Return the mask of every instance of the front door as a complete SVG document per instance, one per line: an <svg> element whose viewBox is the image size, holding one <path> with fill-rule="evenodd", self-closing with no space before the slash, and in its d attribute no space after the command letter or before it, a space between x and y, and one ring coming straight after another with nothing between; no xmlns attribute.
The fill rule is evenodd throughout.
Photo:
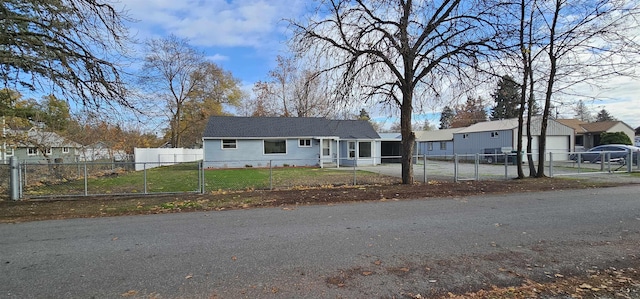
<svg viewBox="0 0 640 299"><path fill-rule="evenodd" d="M329 139L323 139L322 142L322 156L323 160L327 159L331 159L331 153L332 155L331 146L331 140Z"/></svg>

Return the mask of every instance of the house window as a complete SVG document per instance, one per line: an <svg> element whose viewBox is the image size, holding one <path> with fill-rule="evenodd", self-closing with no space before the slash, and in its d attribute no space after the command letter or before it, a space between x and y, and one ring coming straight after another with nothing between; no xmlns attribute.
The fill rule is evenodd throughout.
<svg viewBox="0 0 640 299"><path fill-rule="evenodd" d="M433 142L428 142L428 151L433 151Z"/></svg>
<svg viewBox="0 0 640 299"><path fill-rule="evenodd" d="M371 158L372 155L371 150L371 142L359 142L359 150L358 154L359 158Z"/></svg>
<svg viewBox="0 0 640 299"><path fill-rule="evenodd" d="M498 138L499 135L497 131L493 131L495 132L491 132L491 138Z"/></svg>
<svg viewBox="0 0 640 299"><path fill-rule="evenodd" d="M14 152L13 148L6 148L6 156L13 156Z"/></svg>
<svg viewBox="0 0 640 299"><path fill-rule="evenodd" d="M356 143L352 141L349 141L348 144L348 158L352 159L355 158L356 154Z"/></svg>
<svg viewBox="0 0 640 299"><path fill-rule="evenodd" d="M223 139L222 142L222 149L236 149L237 147L237 141L235 140L227 139Z"/></svg>
<svg viewBox="0 0 640 299"><path fill-rule="evenodd" d="M575 138L575 145L579 146L583 146L584 144L584 136L582 135L576 135Z"/></svg>
<svg viewBox="0 0 640 299"><path fill-rule="evenodd" d="M446 150L446 142L440 142L440 150Z"/></svg>
<svg viewBox="0 0 640 299"><path fill-rule="evenodd" d="M311 139L299 139L299 147L311 147Z"/></svg>
<svg viewBox="0 0 640 299"><path fill-rule="evenodd" d="M286 154L286 140L282 139L277 139L279 140L264 140L263 145L264 143L264 154Z"/></svg>
<svg viewBox="0 0 640 299"><path fill-rule="evenodd" d="M51 155L52 153L52 149L51 148L47 148L45 151L46 155Z"/></svg>
<svg viewBox="0 0 640 299"><path fill-rule="evenodd" d="M463 140L464 139L466 139L470 136L466 133L462 135Z"/></svg>
<svg viewBox="0 0 640 299"><path fill-rule="evenodd" d="M69 148L67 147L63 147L62 149L62 153L69 153Z"/></svg>
<svg viewBox="0 0 640 299"><path fill-rule="evenodd" d="M34 156L38 154L38 149L36 148L31 147L27 148L27 154L30 156Z"/></svg>

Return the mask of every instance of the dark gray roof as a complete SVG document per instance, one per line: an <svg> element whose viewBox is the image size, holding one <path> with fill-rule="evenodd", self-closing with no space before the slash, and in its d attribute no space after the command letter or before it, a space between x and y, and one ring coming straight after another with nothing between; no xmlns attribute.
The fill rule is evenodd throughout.
<svg viewBox="0 0 640 299"><path fill-rule="evenodd" d="M305 117L244 117L222 116L211 116L203 134L203 138L267 138L290 137L338 137L342 139L377 139L379 136L368 121L348 120L330 120L325 118Z"/></svg>

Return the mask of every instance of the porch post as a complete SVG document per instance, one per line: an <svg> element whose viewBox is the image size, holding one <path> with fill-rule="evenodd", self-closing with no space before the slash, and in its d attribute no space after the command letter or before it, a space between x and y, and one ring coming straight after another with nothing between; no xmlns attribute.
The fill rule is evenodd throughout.
<svg viewBox="0 0 640 299"><path fill-rule="evenodd" d="M338 139L336 139L336 168L339 168L340 166L340 149L339 144L340 140Z"/></svg>
<svg viewBox="0 0 640 299"><path fill-rule="evenodd" d="M319 149L319 160L320 168L323 168L323 139L321 136L319 139L320 144Z"/></svg>

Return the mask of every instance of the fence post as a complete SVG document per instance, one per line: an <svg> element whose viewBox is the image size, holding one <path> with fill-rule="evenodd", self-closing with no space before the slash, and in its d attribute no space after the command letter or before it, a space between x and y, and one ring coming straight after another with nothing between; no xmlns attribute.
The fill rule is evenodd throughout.
<svg viewBox="0 0 640 299"><path fill-rule="evenodd" d="M269 163L269 186L270 186L269 190L272 190L273 188L273 169L272 160L270 160Z"/></svg>
<svg viewBox="0 0 640 299"><path fill-rule="evenodd" d="M458 154L454 154L454 182L458 182L458 165L459 159Z"/></svg>
<svg viewBox="0 0 640 299"><path fill-rule="evenodd" d="M203 179L203 161L199 161L201 162L198 162L198 191L200 194L204 194Z"/></svg>
<svg viewBox="0 0 640 299"><path fill-rule="evenodd" d="M356 171L356 161L354 158L353 169L353 185L355 186L357 184Z"/></svg>
<svg viewBox="0 0 640 299"><path fill-rule="evenodd" d="M581 173L581 171L582 153L579 152L580 153L577 153L578 170L578 173Z"/></svg>
<svg viewBox="0 0 640 299"><path fill-rule="evenodd" d="M632 172L633 158L632 150L630 149L628 149L627 158L626 160L627 172L630 173Z"/></svg>
<svg viewBox="0 0 640 299"><path fill-rule="evenodd" d="M609 151L607 154L606 152L607 162L607 170L610 174L612 172L611 169L611 154ZM604 164L604 161L603 162Z"/></svg>
<svg viewBox="0 0 640 299"><path fill-rule="evenodd" d="M15 157L10 157L10 196L12 200L16 201L20 199L20 179L19 170L20 166L17 158Z"/></svg>
<svg viewBox="0 0 640 299"><path fill-rule="evenodd" d="M553 153L551 152L549 152L549 176L553 178L554 177L553 166Z"/></svg>
<svg viewBox="0 0 640 299"><path fill-rule="evenodd" d="M88 196L88 175L87 164L85 160L84 167L84 196Z"/></svg>
<svg viewBox="0 0 640 299"><path fill-rule="evenodd" d="M479 156L480 158L479 153L476 153L475 156L474 166L475 178L476 181L479 181L479 160L480 162Z"/></svg>
<svg viewBox="0 0 640 299"><path fill-rule="evenodd" d="M147 162L143 163L143 186L144 194L148 194L147 185L147 170L146 163Z"/></svg>
<svg viewBox="0 0 640 299"><path fill-rule="evenodd" d="M508 169L509 161L509 157L508 153L503 153L504 157L505 175L505 180L508 180Z"/></svg>
<svg viewBox="0 0 640 299"><path fill-rule="evenodd" d="M427 183L428 182L427 177L427 165L426 154L423 154L423 183Z"/></svg>

